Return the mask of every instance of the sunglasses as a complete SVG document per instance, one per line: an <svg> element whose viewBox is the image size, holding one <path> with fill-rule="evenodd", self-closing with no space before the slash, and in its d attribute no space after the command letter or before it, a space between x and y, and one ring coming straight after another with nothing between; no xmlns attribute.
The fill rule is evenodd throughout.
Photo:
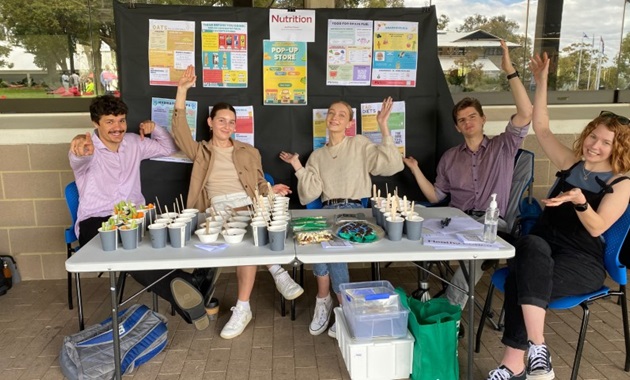
<svg viewBox="0 0 630 380"><path fill-rule="evenodd" d="M624 116L618 115L612 112L603 110L604 111L601 111L599 116L602 117L607 117L614 118L621 124L626 126L630 125L630 119Z"/></svg>

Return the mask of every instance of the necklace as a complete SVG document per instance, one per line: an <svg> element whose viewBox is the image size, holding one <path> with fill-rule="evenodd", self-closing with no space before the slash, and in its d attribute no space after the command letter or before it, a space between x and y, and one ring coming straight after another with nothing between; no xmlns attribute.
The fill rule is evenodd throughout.
<svg viewBox="0 0 630 380"><path fill-rule="evenodd" d="M582 167L583 178L585 181L588 180L589 175L593 172L592 171L588 171L586 170L584 164Z"/></svg>

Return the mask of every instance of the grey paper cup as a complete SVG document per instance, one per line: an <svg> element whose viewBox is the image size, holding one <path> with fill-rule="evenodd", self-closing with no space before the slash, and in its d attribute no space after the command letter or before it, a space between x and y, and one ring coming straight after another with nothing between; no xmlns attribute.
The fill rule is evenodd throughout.
<svg viewBox="0 0 630 380"><path fill-rule="evenodd" d="M120 229L120 234L122 242L123 249L128 250L132 250L138 247L138 227L132 229Z"/></svg>
<svg viewBox="0 0 630 380"><path fill-rule="evenodd" d="M185 246L186 240L186 223L173 223L168 226L169 237L170 241L170 245L175 248L181 248Z"/></svg>
<svg viewBox="0 0 630 380"><path fill-rule="evenodd" d="M167 236L168 232L166 224L156 223L149 226L149 231L151 240L151 244L153 248L165 248L167 241Z"/></svg>
<svg viewBox="0 0 630 380"><path fill-rule="evenodd" d="M190 240L192 235L193 230L192 227L192 218L186 217L180 217L174 220L175 223L184 223L186 232L185 233L185 238L186 242Z"/></svg>
<svg viewBox="0 0 630 380"><path fill-rule="evenodd" d="M270 250L275 251L284 251L286 232L286 226L270 226L268 229Z"/></svg>
<svg viewBox="0 0 630 380"><path fill-rule="evenodd" d="M192 230L193 232L197 229L199 224L198 215L198 211L194 211L197 209L185 209L180 216L181 217L191 218L192 220Z"/></svg>
<svg viewBox="0 0 630 380"><path fill-rule="evenodd" d="M402 235L404 220L402 217L395 217L393 220L391 216L386 218L387 234L391 241L399 241L402 239Z"/></svg>
<svg viewBox="0 0 630 380"><path fill-rule="evenodd" d="M264 222L255 222L251 224L254 241L254 246L263 246L268 244L268 237L267 224Z"/></svg>
<svg viewBox="0 0 630 380"><path fill-rule="evenodd" d="M407 239L410 240L416 241L421 239L422 235L423 221L425 220L421 217L416 215L411 215L406 218L405 222L406 228Z"/></svg>
<svg viewBox="0 0 630 380"><path fill-rule="evenodd" d="M118 230L116 229L107 231L103 231L101 227L98 229L103 251L115 251L118 247Z"/></svg>

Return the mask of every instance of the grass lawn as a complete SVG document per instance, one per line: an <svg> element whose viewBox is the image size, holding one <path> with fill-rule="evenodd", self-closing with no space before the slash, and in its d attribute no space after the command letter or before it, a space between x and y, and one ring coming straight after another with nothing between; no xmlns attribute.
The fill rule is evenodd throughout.
<svg viewBox="0 0 630 380"><path fill-rule="evenodd" d="M25 87L21 88L0 88L0 99L14 99L37 98L68 98L63 96L54 94L47 94L47 90L44 88L30 88Z"/></svg>

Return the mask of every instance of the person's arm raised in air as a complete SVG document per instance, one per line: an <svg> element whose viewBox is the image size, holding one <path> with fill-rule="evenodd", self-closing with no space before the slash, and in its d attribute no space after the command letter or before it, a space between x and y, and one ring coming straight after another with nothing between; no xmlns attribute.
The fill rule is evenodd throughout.
<svg viewBox="0 0 630 380"><path fill-rule="evenodd" d="M70 144L69 155L69 160L71 168L78 174L84 172L88 167L94 153L94 147L90 131L85 134L80 134L74 137Z"/></svg>
<svg viewBox="0 0 630 380"><path fill-rule="evenodd" d="M186 117L186 99L188 89L194 85L196 81L196 77L193 66L189 65L182 76L180 78L178 82L175 104L175 110L172 121L172 128L175 141L177 145L186 155L189 159L194 159L198 145L198 144L192 137Z"/></svg>
<svg viewBox="0 0 630 380"><path fill-rule="evenodd" d="M517 113L512 120L513 125L517 127L523 127L528 126L532 118L532 105L520 77L514 76L507 80L517 109ZM512 63L507 45L505 41L501 39L501 47L503 51L501 66L502 69L506 75L511 76L517 72Z"/></svg>
<svg viewBox="0 0 630 380"><path fill-rule="evenodd" d="M404 168L400 152L396 146L390 133L388 122L393 106L393 100L390 96L383 100L381 109L377 114L377 122L382 135L382 140L381 144L371 144L367 146L366 153L366 157L368 164L368 169L370 174L387 176L395 174L403 170Z"/></svg>
<svg viewBox="0 0 630 380"><path fill-rule="evenodd" d="M550 129L547 102L548 72L550 60L545 52L543 55L535 55L531 58L529 66L536 83L536 89L534 99L534 105L532 122L532 126L539 144L552 163L559 169L567 169L575 163L576 159L574 154L570 148L562 144L555 136Z"/></svg>

